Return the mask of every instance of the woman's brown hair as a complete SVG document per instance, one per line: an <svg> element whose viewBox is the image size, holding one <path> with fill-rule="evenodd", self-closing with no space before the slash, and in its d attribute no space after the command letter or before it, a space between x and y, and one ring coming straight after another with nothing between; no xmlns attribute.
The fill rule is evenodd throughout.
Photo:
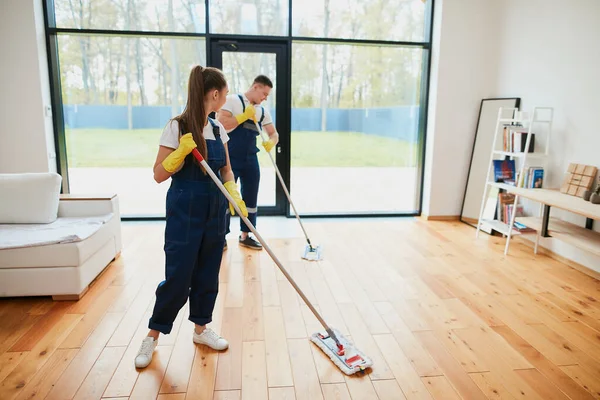
<svg viewBox="0 0 600 400"><path fill-rule="evenodd" d="M211 67L203 67L198 65L192 68L189 78L188 85L188 96L185 109L181 114L173 119L177 121L180 127L180 132L186 133L191 132L200 153L206 160L208 156L206 142L203 135L203 130L207 122L207 114L204 101L207 93L212 90L221 90L226 87L227 83L223 74L219 69Z"/></svg>

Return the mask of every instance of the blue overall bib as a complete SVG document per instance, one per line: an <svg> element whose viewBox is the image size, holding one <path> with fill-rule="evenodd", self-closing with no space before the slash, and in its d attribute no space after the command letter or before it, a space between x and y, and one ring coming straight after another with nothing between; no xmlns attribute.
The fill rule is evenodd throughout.
<svg viewBox="0 0 600 400"><path fill-rule="evenodd" d="M253 121L248 119L229 133L228 149L230 162L236 184L239 178L241 185L241 195L246 205L250 222L256 227L257 202L260 178L260 169L257 154L260 151L256 145L256 139L259 134ZM250 232L250 230L240 218L240 228L242 232ZM262 111L262 115L258 122L261 129L265 115L264 108L261 107ZM230 218L230 214L227 214L227 233L229 233ZM245 104L242 96L238 95L242 105L243 111L245 111Z"/></svg>
<svg viewBox="0 0 600 400"><path fill-rule="evenodd" d="M171 176L172 181L166 196L165 259L165 280L161 281L156 290L156 302L148 327L167 335L172 329L173 323L179 311L189 298L189 320L198 325L204 325L212 321L212 314L218 291L218 279L224 244L227 200L208 174L204 174L191 153L186 157L183 168ZM207 163L219 178L219 170L226 165L225 150L220 135L218 125L209 118L216 140L207 140Z"/></svg>

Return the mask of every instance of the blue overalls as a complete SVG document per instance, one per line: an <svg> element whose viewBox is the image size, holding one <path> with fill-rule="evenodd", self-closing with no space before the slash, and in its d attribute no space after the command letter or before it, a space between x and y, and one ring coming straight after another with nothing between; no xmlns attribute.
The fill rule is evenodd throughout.
<svg viewBox="0 0 600 400"><path fill-rule="evenodd" d="M156 302L148 327L164 334L170 333L177 315L189 297L189 320L198 325L204 325L212 321L212 314L218 291L218 279L225 238L225 213L228 208L226 199L208 174L204 174L201 168L194 160L193 154L186 156L183 168L171 176L172 181L166 197L165 258L165 280L161 281L156 290ZM207 140L207 162L218 177L219 170L226 165L225 150L219 132L219 126L209 117L216 140Z"/></svg>
<svg viewBox="0 0 600 400"><path fill-rule="evenodd" d="M260 178L260 171L257 154L260 151L256 145L256 139L259 134L253 120L247 120L241 124L229 133L228 149L231 166L236 181L241 180L241 195L246 205L250 222L256 227L257 203ZM250 232L250 230L240 218L240 228L242 232ZM261 129L265 114L264 108L261 107L262 111L262 115L258 122ZM243 111L245 111L245 104L242 96L238 95L242 105ZM227 233L229 233L230 213L227 216Z"/></svg>

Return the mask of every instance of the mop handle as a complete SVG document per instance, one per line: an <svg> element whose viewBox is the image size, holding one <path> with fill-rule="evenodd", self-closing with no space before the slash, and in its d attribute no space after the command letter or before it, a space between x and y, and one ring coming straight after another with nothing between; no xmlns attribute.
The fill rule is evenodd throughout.
<svg viewBox="0 0 600 400"><path fill-rule="evenodd" d="M331 332L331 328L327 324L302 291L290 275L283 266L267 244L256 230L250 221L242 213L238 205L204 159L197 149L196 147L191 152L204 168L221 191L233 206L240 217L254 234L288 280L318 320L326 330L327 332Z"/></svg>
<svg viewBox="0 0 600 400"><path fill-rule="evenodd" d="M294 211L296 218L298 221L309 245L312 250L312 246L310 240L297 211L282 177L273 157L271 153L267 152L275 169L277 175L284 191ZM261 136L263 143L266 142L265 138L264 133L255 119L253 121Z"/></svg>

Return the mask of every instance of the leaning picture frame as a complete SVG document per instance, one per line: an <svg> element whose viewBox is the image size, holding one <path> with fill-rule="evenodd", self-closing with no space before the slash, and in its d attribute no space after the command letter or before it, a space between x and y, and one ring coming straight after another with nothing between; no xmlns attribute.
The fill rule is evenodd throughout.
<svg viewBox="0 0 600 400"><path fill-rule="evenodd" d="M460 217L461 221L472 226L477 227L481 210L483 196L488 175L491 153L493 149L494 132L500 108L514 108L519 109L521 100L518 96L508 98L490 98L482 99L480 106L476 127L474 134L469 167L462 203ZM494 219L495 209L493 205L495 199L490 198L489 193L484 206L484 219ZM491 233L491 228L483 226L481 228L484 232Z"/></svg>

